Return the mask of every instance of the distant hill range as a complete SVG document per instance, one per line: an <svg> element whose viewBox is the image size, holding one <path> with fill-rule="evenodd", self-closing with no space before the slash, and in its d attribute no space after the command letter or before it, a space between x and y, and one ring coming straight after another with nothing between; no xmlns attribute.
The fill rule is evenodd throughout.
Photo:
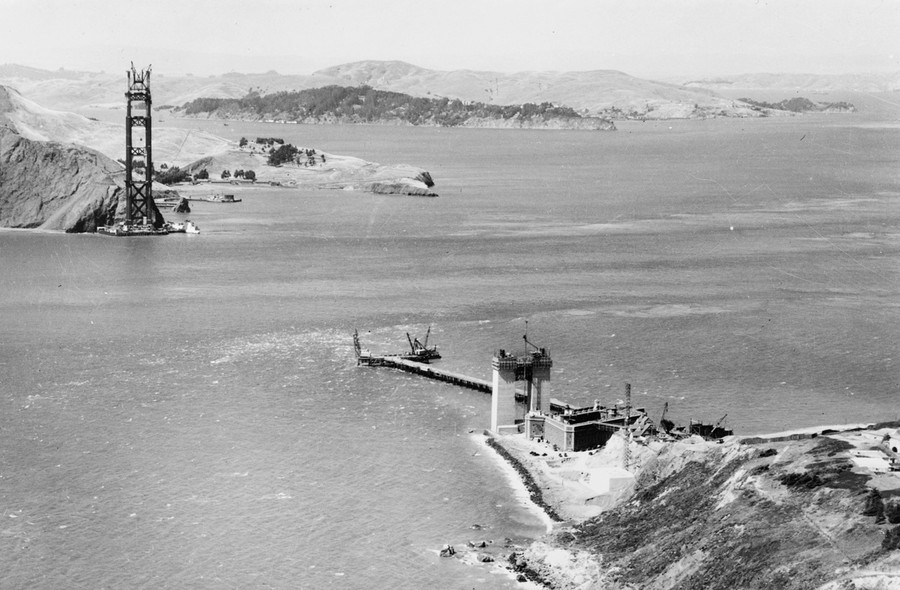
<svg viewBox="0 0 900 590"><path fill-rule="evenodd" d="M0 85L0 127L4 127L29 140L43 142L56 142L64 144L73 144L94 149L113 159L124 157L124 142L123 125L116 125L91 119L80 114L47 108L13 90ZM231 147L231 142L203 131L178 129L171 127L160 127L154 130L154 153L156 161L180 165L185 165L201 157L226 151Z"/></svg>
<svg viewBox="0 0 900 590"><path fill-rule="evenodd" d="M685 88L717 90L789 90L817 94L835 92L871 92L875 93L900 91L900 72L883 74L870 73L829 75L809 74L782 74L762 73L727 76L718 76L714 78L688 81L684 83Z"/></svg>
<svg viewBox="0 0 900 590"><path fill-rule="evenodd" d="M815 112L829 112L833 113L846 112L853 112L856 110L855 106L845 101L832 102L826 103L816 103L804 97L794 97L796 98L787 99L774 103L746 98L741 98L740 100L756 108L764 110L772 110L785 111L794 113Z"/></svg>
<svg viewBox="0 0 900 590"><path fill-rule="evenodd" d="M613 70L570 72L520 72L512 74L469 70L436 71L397 61L362 61L323 69L308 75L281 75L274 71L260 74L231 73L217 76L168 75L164 72L153 72L152 83L155 106L180 106L199 98L245 98L251 90L261 95L334 86L349 87L367 86L379 91L401 93L420 98L457 100L497 106L551 103L556 106L571 108L581 116L617 119L630 118L652 119L701 118L720 116L755 117L763 113L736 99L719 95L715 90L727 88L792 88L788 82L803 83L811 90L833 88L846 83L845 89L863 88L867 91L900 89L900 76L859 76L855 77L751 75L690 82L683 85L646 80ZM0 83L13 87L32 100L57 109L76 110L86 108L121 108L124 104L124 68L122 74L43 70L15 65L1 65Z"/></svg>

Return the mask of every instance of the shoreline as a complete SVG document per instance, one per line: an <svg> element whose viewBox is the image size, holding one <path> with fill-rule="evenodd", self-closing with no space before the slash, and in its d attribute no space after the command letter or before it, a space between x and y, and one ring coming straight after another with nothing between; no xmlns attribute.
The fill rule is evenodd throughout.
<svg viewBox="0 0 900 590"><path fill-rule="evenodd" d="M572 542L581 535L586 522L606 511L622 508L628 511L640 509L627 502L637 493L643 494L659 486L678 494L679 484L666 482L683 476L696 463L723 470L729 465L750 465L778 452L777 466L790 472L815 469L817 458L814 449L820 444L819 437L844 446L843 460L851 463L853 472L868 478L866 486L889 497L900 494L900 472L894 471L897 461L892 462L890 449L886 447L883 457L875 458L874 446L888 436L900 442L900 422L886 422L816 426L754 436L730 436L720 441L708 441L696 436L674 441L646 440L630 442L631 462L627 471L622 464L626 439L622 436L613 436L602 449L566 453L554 451L547 444L524 440L524 434L499 435L485 430L483 442L505 463L504 471L515 476L521 489L535 509L541 511L549 524L547 532L522 549L514 548L505 566L512 575L544 588L593 587L618 571L617 558ZM758 469L739 467L729 481L745 481L710 489L710 493L722 497L716 510L729 508L750 486L762 490L763 497L783 497L768 484L754 482ZM889 561L873 572L877 579L897 575ZM661 590L678 581L659 579ZM842 577L853 580L853 568L848 568ZM779 524L770 533L777 538L781 531ZM693 567L672 562L671 568ZM851 532L860 525L847 524ZM837 513L820 518L839 518ZM652 510L653 501L645 508Z"/></svg>
<svg viewBox="0 0 900 590"><path fill-rule="evenodd" d="M542 491L540 486L526 466L520 461L505 447L485 430L483 443L497 454L498 458L502 460L504 465L509 467L514 477L524 488L525 495L530 503L547 519L547 533L551 532L555 523L561 523L565 520L544 500Z"/></svg>

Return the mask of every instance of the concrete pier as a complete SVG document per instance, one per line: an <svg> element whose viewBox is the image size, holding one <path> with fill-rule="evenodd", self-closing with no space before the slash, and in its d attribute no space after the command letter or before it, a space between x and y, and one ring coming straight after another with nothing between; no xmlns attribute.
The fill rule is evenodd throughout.
<svg viewBox="0 0 900 590"><path fill-rule="evenodd" d="M369 358L368 362L362 363L371 366L383 366L397 369L432 379L487 393L492 393L492 385L487 381L468 376L393 356L383 356L377 357L373 356Z"/></svg>

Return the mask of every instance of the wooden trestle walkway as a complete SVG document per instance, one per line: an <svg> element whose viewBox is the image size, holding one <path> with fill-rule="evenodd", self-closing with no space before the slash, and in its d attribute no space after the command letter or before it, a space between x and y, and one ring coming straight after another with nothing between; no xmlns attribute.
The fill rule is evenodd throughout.
<svg viewBox="0 0 900 590"><path fill-rule="evenodd" d="M392 368L419 375L424 377L457 385L486 393L492 393L492 384L487 381L471 377L401 358L397 356L374 356L360 357L360 364L370 366L382 366Z"/></svg>

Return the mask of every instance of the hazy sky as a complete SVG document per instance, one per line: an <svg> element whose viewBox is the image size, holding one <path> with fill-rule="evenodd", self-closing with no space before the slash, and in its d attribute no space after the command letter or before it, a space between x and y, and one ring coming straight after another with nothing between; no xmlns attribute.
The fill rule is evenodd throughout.
<svg viewBox="0 0 900 590"><path fill-rule="evenodd" d="M145 0L0 0L0 63L14 63L39 67L114 71L125 70L132 59L139 68L151 63L155 73L217 74L229 71L260 72L273 69L283 73L305 74L324 67L365 59L400 60L438 70L467 69L500 71L617 69L641 77L691 76L761 72L847 73L900 71L900 0L541 0L317 0Z"/></svg>

